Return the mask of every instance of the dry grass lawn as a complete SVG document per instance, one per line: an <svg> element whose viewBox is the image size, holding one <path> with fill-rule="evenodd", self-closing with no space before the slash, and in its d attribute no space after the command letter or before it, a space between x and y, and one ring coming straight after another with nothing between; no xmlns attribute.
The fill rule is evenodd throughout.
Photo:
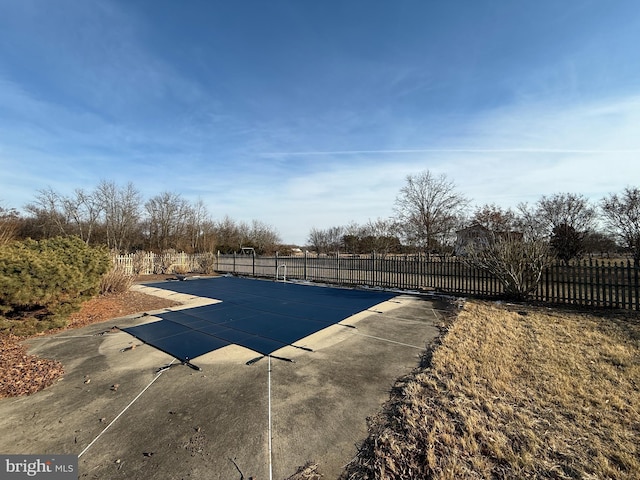
<svg viewBox="0 0 640 480"><path fill-rule="evenodd" d="M472 478L640 479L640 322L637 315L606 313L591 314L469 301L435 350L429 364L398 382L384 412L371 423L369 436L359 455L343 474L342 479L468 479Z"/></svg>

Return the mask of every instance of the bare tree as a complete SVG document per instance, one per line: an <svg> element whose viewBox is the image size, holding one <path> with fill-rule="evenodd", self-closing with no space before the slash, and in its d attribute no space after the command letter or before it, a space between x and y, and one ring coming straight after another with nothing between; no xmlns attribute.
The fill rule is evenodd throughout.
<svg viewBox="0 0 640 480"><path fill-rule="evenodd" d="M160 252L163 252L170 248L176 248L178 241L185 236L186 227L186 220L190 214L190 207L188 203L180 194L169 192L163 192L148 200L145 204L145 209L147 214L149 242L152 247Z"/></svg>
<svg viewBox="0 0 640 480"><path fill-rule="evenodd" d="M346 226L342 227L342 233L341 246L345 252L352 253L362 253L363 244L362 246L363 237L366 236L365 228L361 226L355 221L351 221Z"/></svg>
<svg viewBox="0 0 640 480"><path fill-rule="evenodd" d="M470 224L478 224L492 232L509 232L519 230L519 221L516 213L511 209L505 209L494 204L486 204L480 207L477 207L470 219Z"/></svg>
<svg viewBox="0 0 640 480"><path fill-rule="evenodd" d="M228 216L225 216L222 220L217 222L215 226L215 232L218 244L217 248L225 253L229 253L239 251L243 246L247 246L250 236L250 227L244 222L236 222Z"/></svg>
<svg viewBox="0 0 640 480"><path fill-rule="evenodd" d="M68 213L64 209L62 197L50 187L38 191L34 202L26 205L25 210L31 214L39 230L42 237L47 238L56 235L65 235L69 234L69 218Z"/></svg>
<svg viewBox="0 0 640 480"><path fill-rule="evenodd" d="M186 212L185 225L185 237L182 241L184 245L183 249L190 252L201 252L212 251L215 247L215 235L212 221L206 207L200 198L195 204L190 205Z"/></svg>
<svg viewBox="0 0 640 480"><path fill-rule="evenodd" d="M394 219L385 219L379 218L375 220L369 220L364 229L364 234L367 250L381 254L383 257L393 252L398 252L401 248L401 244L399 238L401 227Z"/></svg>
<svg viewBox="0 0 640 480"><path fill-rule="evenodd" d="M327 231L313 227L310 231L307 241L310 247L314 250L319 254L325 253L328 249L328 242L326 232Z"/></svg>
<svg viewBox="0 0 640 480"><path fill-rule="evenodd" d="M593 228L596 217L596 213L595 208L591 206L587 198L579 194L567 193L558 193L548 197L542 196L537 203L537 215L543 227L550 233L555 229L564 225L571 227L577 232L581 233L585 233Z"/></svg>
<svg viewBox="0 0 640 480"><path fill-rule="evenodd" d="M340 226L335 226L327 229L322 229L312 228L307 241L312 248L318 253L323 253L338 252L343 244L344 228Z"/></svg>
<svg viewBox="0 0 640 480"><path fill-rule="evenodd" d="M537 202L534 214L540 231L549 237L552 247L558 258L567 263L573 258L580 255L584 250L584 239L588 232L593 230L596 218L596 212L587 199L582 195L569 193L553 194L549 197L544 196Z"/></svg>
<svg viewBox="0 0 640 480"><path fill-rule="evenodd" d="M76 189L73 196L60 197L65 216L72 225L72 231L88 244L91 241L92 235L98 224L100 216L102 212L102 207L97 192L86 192L81 189Z"/></svg>
<svg viewBox="0 0 640 480"><path fill-rule="evenodd" d="M215 223L212 219L207 219L201 224L200 237L198 244L198 251L202 253L207 252L214 252L216 248L217 239Z"/></svg>
<svg viewBox="0 0 640 480"><path fill-rule="evenodd" d="M407 175L406 184L400 191L395 202L395 209L409 243L428 252L438 248L448 240L460 216L468 204L468 200L456 190L455 184L443 174L437 177L427 170L414 175Z"/></svg>
<svg viewBox="0 0 640 480"><path fill-rule="evenodd" d="M344 230L343 226L336 226L326 229L326 235L328 246L328 250L335 253L339 252L342 245Z"/></svg>
<svg viewBox="0 0 640 480"><path fill-rule="evenodd" d="M215 232L217 244L216 248L224 253L230 253L236 250L233 246L236 242L236 238L238 235L237 227L234 221L229 216L225 216L222 220L216 222L215 227Z"/></svg>
<svg viewBox="0 0 640 480"><path fill-rule="evenodd" d="M249 242L255 249L257 253L262 254L275 252L277 245L280 241L279 235L275 229L267 224L257 220L253 220L249 234Z"/></svg>
<svg viewBox="0 0 640 480"><path fill-rule="evenodd" d="M543 195L533 208L525 204L518 205L523 219L523 223L531 232L549 239L553 251L559 259L568 264L571 259L581 255L584 251L584 239L589 232L593 231L597 217L595 209L583 195L570 193L559 193L548 197Z"/></svg>
<svg viewBox="0 0 640 480"><path fill-rule="evenodd" d="M20 216L17 210L13 208L5 208L0 205L0 246L5 245L15 238L19 229L19 222Z"/></svg>
<svg viewBox="0 0 640 480"><path fill-rule="evenodd" d="M135 235L139 233L140 221L140 211L142 199L140 194L130 181L125 187L118 187L114 182L103 180L99 184L95 192L95 197L103 214L106 242L109 248L119 251L127 251L133 243Z"/></svg>
<svg viewBox="0 0 640 480"><path fill-rule="evenodd" d="M635 266L640 266L640 189L637 187L626 187L620 195L616 194L611 194L601 200L601 207L606 223L621 241L624 246L632 253Z"/></svg>

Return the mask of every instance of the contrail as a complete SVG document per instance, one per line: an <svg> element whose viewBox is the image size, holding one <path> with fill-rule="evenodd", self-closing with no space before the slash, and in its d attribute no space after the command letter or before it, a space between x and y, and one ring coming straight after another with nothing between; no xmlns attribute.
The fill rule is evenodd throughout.
<svg viewBox="0 0 640 480"><path fill-rule="evenodd" d="M555 149L533 148L490 149L460 149L444 148L442 149L408 149L386 150L348 150L326 151L304 151L282 152L268 152L260 154L263 156L309 156L332 155L383 154L403 154L426 153L566 153L591 154L640 153L640 149L614 150L574 149Z"/></svg>

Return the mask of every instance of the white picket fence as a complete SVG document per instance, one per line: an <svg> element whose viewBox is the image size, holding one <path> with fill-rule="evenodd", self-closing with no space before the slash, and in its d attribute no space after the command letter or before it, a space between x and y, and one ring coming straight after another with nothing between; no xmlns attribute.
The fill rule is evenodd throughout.
<svg viewBox="0 0 640 480"><path fill-rule="evenodd" d="M113 260L115 265L123 269L126 273L134 275L167 274L192 272L205 273L212 273L215 266L216 256L210 253L200 254L188 254L184 252L175 252L161 254L157 254L150 252L138 251L138 252L122 255L114 255Z"/></svg>

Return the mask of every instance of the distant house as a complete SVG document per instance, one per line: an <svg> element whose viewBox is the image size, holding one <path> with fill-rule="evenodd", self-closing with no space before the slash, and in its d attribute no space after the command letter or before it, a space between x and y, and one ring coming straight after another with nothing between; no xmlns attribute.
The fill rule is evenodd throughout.
<svg viewBox="0 0 640 480"><path fill-rule="evenodd" d="M457 231L456 232L456 240L454 246L454 255L459 256L465 256L469 246L484 248L490 245L493 240L493 232L480 224L475 223L470 226Z"/></svg>
<svg viewBox="0 0 640 480"><path fill-rule="evenodd" d="M522 239L523 235L521 232L511 231L493 231L479 224L475 223L466 228L456 231L456 240L454 246L454 255L459 256L465 256L470 245L476 248L485 248L493 243L496 238L503 238Z"/></svg>

